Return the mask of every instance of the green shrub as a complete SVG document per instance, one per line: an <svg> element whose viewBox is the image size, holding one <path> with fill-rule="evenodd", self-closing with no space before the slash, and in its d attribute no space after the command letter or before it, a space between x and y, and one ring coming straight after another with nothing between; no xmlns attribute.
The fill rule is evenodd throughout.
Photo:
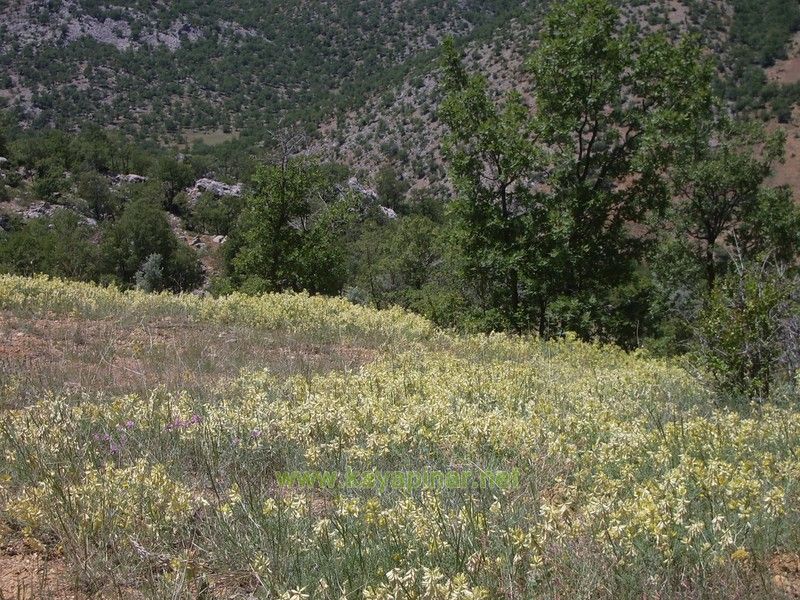
<svg viewBox="0 0 800 600"><path fill-rule="evenodd" d="M35 219L16 227L9 227L10 231L0 234L0 271L23 275L43 273L61 277L84 280L92 279L96 275L97 248L91 241L94 230L82 222L79 216L70 211L59 211L49 219Z"/></svg>
<svg viewBox="0 0 800 600"><path fill-rule="evenodd" d="M107 180L95 171L88 171L81 174L78 178L77 189L78 187L78 194L85 202L92 217L98 220L104 220L116 216L120 209L120 202L111 192Z"/></svg>
<svg viewBox="0 0 800 600"><path fill-rule="evenodd" d="M732 399L743 399L761 402L770 398L782 384L792 383L798 367L798 344L800 340L800 284L796 276L790 276L784 269L772 266L755 264L745 265L740 264L735 272L724 279L711 295L700 316L696 332L694 354L713 377L720 391Z"/></svg>
<svg viewBox="0 0 800 600"><path fill-rule="evenodd" d="M231 197L219 198L207 192L201 195L191 212L187 220L187 224L192 230L214 235L229 235L244 205L244 199L240 197Z"/></svg>
<svg viewBox="0 0 800 600"><path fill-rule="evenodd" d="M118 281L124 285L133 285L136 281L136 274L151 256L157 254L163 257L163 263L165 286L175 290L187 290L197 286L202 278L202 272L197 258L194 252L180 242L172 231L164 211L155 202L143 198L134 200L127 206L118 220L107 229L101 247L101 252L104 262L104 272L114 275Z"/></svg>
<svg viewBox="0 0 800 600"><path fill-rule="evenodd" d="M146 292L160 291L164 288L163 257L159 254L151 254L142 265L135 275L136 288Z"/></svg>

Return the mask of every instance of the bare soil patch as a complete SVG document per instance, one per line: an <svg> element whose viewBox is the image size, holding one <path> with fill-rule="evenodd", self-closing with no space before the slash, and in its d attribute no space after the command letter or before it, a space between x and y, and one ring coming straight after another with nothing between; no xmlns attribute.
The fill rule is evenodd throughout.
<svg viewBox="0 0 800 600"><path fill-rule="evenodd" d="M774 65L766 70L768 80L784 84L790 84L800 82L800 32L796 32L788 46L786 59L776 61Z"/></svg>
<svg viewBox="0 0 800 600"><path fill-rule="evenodd" d="M45 560L40 554L25 554L0 556L0 599L5 600L72 600L86 597L70 584L66 566L63 560Z"/></svg>
<svg viewBox="0 0 800 600"><path fill-rule="evenodd" d="M800 555L794 554L776 554L769 562L769 569L773 585L788 598L796 599L800 599Z"/></svg>
<svg viewBox="0 0 800 600"><path fill-rule="evenodd" d="M322 372L352 369L373 360L376 349L347 345L319 344L310 339L289 338L273 332L240 326L225 326L193 322L173 317L122 323L111 319L96 320L74 317L50 316L27 317L0 310L0 379L22 394L44 390L79 392L104 392L110 394L146 392L156 387L190 391L206 389L247 370L267 369L279 375L309 375ZM25 398L3 398L3 405L25 404Z"/></svg>

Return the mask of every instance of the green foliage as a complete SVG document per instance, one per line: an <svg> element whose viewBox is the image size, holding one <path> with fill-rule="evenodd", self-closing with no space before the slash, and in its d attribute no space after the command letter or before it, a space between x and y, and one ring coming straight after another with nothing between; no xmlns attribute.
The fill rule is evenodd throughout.
<svg viewBox="0 0 800 600"><path fill-rule="evenodd" d="M176 202L176 196L184 189L192 185L195 180L195 174L193 168L187 161L169 157L162 157L156 164L154 172L156 179L160 181L163 191L163 202L164 208L171 212L182 215L185 211L185 207L180 202Z"/></svg>
<svg viewBox="0 0 800 600"><path fill-rule="evenodd" d="M186 0L168 3L128 3L125 10L94 2L76 2L64 9L80 18L88 14L99 20L112 19L119 31L131 30L131 48L119 49L86 36L66 43L19 44L13 32L6 30L0 49L0 73L14 73L21 86L34 91L31 108L20 97L18 105L34 127L52 123L65 130L90 120L102 126L120 126L128 132L174 140L187 131L238 130L252 143L280 121L298 122L312 130L320 120L339 109L345 110L374 92L382 92L431 58L429 32L448 29L476 38L487 35L493 25L524 11L525 5L511 0L498 0L488 3L477 0L411 0L400 11L388 0L365 3L355 0L342 0L335 3L310 3L299 0L256 2L233 1L221 4ZM163 44L148 45L146 37L173 33L167 31L183 22L191 34L179 33L180 46L172 50ZM56 19L58 12L43 8L35 14Z"/></svg>
<svg viewBox="0 0 800 600"><path fill-rule="evenodd" d="M164 287L163 259L160 254L151 254L136 273L134 277L136 288L145 292L161 291Z"/></svg>
<svg viewBox="0 0 800 600"><path fill-rule="evenodd" d="M523 238L525 224L541 222L540 215L531 192L521 181L544 167L542 154L534 142L534 125L519 94L511 93L503 106L495 106L489 96L485 79L479 76L468 76L451 39L444 46L443 64L445 69L444 82L447 95L440 108L440 117L451 129L445 145L445 155L451 163L450 174L458 194L452 205L452 214L460 225L455 232L454 241L462 250L464 256L458 267L465 280L473 282L472 297L478 311L482 313L486 328L506 328L519 329L524 327L525 315L520 313L520 265L529 264L530 257L525 254L530 247ZM519 217L528 214L532 218L525 220ZM542 297L542 289L532 292Z"/></svg>
<svg viewBox="0 0 800 600"><path fill-rule="evenodd" d="M711 295L701 315L694 345L694 352L700 363L711 373L720 389L729 396L761 401L769 398L775 386L792 382L798 366L800 336L800 284L797 277L768 263L756 264L740 265L736 271L724 279Z"/></svg>
<svg viewBox="0 0 800 600"><path fill-rule="evenodd" d="M345 254L340 245L341 233L347 229L348 211L335 201L329 205L324 199L330 194L331 182L317 163L301 158L283 160L280 164L262 166L252 180L252 193L247 199L236 228L225 246L226 260L230 274L235 283L252 292L278 291L286 289L316 293L337 293L344 284L342 272L346 267Z"/></svg>
<svg viewBox="0 0 800 600"><path fill-rule="evenodd" d="M0 111L0 156L7 157L8 151L8 135L9 123L10 119L6 113Z"/></svg>
<svg viewBox="0 0 800 600"><path fill-rule="evenodd" d="M770 173L773 162L783 154L783 139L780 133L768 137L762 129L754 124L744 126L731 123L725 118L718 122L703 124L685 147L675 167L672 180L674 194L679 204L678 214L679 226L697 241L699 260L703 263L708 288L713 289L719 266L718 254L723 242L730 242L740 225L746 225L763 205L759 201L761 188ZM763 146L763 150L757 153L756 148ZM758 238L751 232L750 238Z"/></svg>
<svg viewBox="0 0 800 600"><path fill-rule="evenodd" d="M467 75L452 42L445 44L444 57L446 98L439 113L451 130L445 151L458 195L452 210L458 224L453 242L464 250L459 262L471 304L479 308L483 328L537 329L544 336L575 329L581 336L620 340L627 336L617 329L611 313L641 304L626 294L633 280L642 239L631 234L630 223L639 223L665 205L668 192L662 174L672 155L672 148L687 136L689 124L712 109L711 73L692 40L673 46L660 35L637 37L620 27L616 9L603 0L574 0L554 6L547 18L538 47L528 64L534 79L535 110L527 106L519 95L511 92L499 106L490 98L484 79Z"/></svg>
<svg viewBox="0 0 800 600"><path fill-rule="evenodd" d="M310 292L332 295L338 294L344 287L347 281L349 255L352 239L348 239L355 219L356 202L352 199L347 197L333 201L312 217L310 227L304 232L302 241L295 253L296 267L301 279L299 286Z"/></svg>
<svg viewBox="0 0 800 600"><path fill-rule="evenodd" d="M791 34L800 27L800 5L790 0L733 0L734 17L731 29L731 37L733 42L740 45L740 51L750 60L764 67L771 66L776 59L786 58L786 46Z"/></svg>
<svg viewBox="0 0 800 600"><path fill-rule="evenodd" d="M91 242L92 230L82 222L79 216L69 211L59 211L48 219L34 219L5 233L0 232L0 270L7 273L26 275L41 273L72 279L87 280L93 278L97 271L98 252L96 246Z"/></svg>
<svg viewBox="0 0 800 600"><path fill-rule="evenodd" d="M729 52L726 60L730 74L724 82L725 96L733 101L737 110L744 111L761 108L778 92L779 96L773 103L773 112L784 123L790 115L792 104L796 103L800 96L792 86L778 86L768 83L763 68L773 65L775 61L787 57L786 51L793 33L800 28L800 6L793 0L732 0L733 17L730 29Z"/></svg>
<svg viewBox="0 0 800 600"><path fill-rule="evenodd" d="M430 293L434 285L441 284L444 277L442 266L443 255L441 227L424 216L413 215L384 225L368 224L358 240L354 254L357 258L354 282L372 303L381 309L396 304L431 317Z"/></svg>
<svg viewBox="0 0 800 600"><path fill-rule="evenodd" d="M154 201L142 197L129 203L116 221L109 226L103 237L101 248L104 272L112 274L116 280L126 285L135 283L137 273L153 254L162 256L165 287L175 290L190 290L197 286L202 276L199 263L194 253L178 241L171 229L165 213Z"/></svg>
<svg viewBox="0 0 800 600"><path fill-rule="evenodd" d="M95 171L88 171L79 175L77 183L77 191L80 198L84 200L91 215L95 219L99 221L110 219L116 216L121 209L119 199L112 194L108 184L107 179Z"/></svg>
<svg viewBox="0 0 800 600"><path fill-rule="evenodd" d="M401 212L405 210L404 204L406 195L410 187L409 183L402 180L396 169L389 165L384 165L378 172L375 178L375 186L380 202L385 206Z"/></svg>
<svg viewBox="0 0 800 600"><path fill-rule="evenodd" d="M103 173L127 173L132 172L145 173L149 172L152 158L160 154L159 150L136 145L119 133L89 126L77 134L69 134L57 129L49 129L16 135L9 144L9 151L18 164L24 165L35 170L40 174L44 172L63 177L63 171L74 173L85 170L93 170Z"/></svg>
<svg viewBox="0 0 800 600"><path fill-rule="evenodd" d="M209 192L204 192L198 199L187 216L187 224L192 230L215 235L228 235L232 231L235 224L244 207L245 201L243 197L228 197L220 198Z"/></svg>
<svg viewBox="0 0 800 600"><path fill-rule="evenodd" d="M766 255L783 266L795 263L799 247L800 212L787 188L770 188L765 185L773 163L783 157L783 140L780 134L767 135L763 128L753 123L735 123L726 118L703 121L688 142L678 153L672 168L671 183L673 201L668 212L658 224L660 233L658 247L649 260L655 291L652 311L660 322L656 338L649 345L668 352L685 350L698 323L709 315L704 309L709 294L715 291L718 279L728 277L736 263L729 258L736 255L749 268L748 263Z"/></svg>

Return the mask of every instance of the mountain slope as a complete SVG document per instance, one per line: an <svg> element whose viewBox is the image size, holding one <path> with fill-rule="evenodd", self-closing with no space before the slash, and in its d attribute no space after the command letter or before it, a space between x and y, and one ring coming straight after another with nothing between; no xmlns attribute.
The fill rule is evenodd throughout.
<svg viewBox="0 0 800 600"><path fill-rule="evenodd" d="M791 114L791 106L800 100L800 77L796 74L800 42L792 42L791 32L800 25L795 0L778 0L765 4L744 0L719 0L712 2L695 2L691 0L659 0L647 2L620 2L620 11L627 22L646 32L660 31L674 39L686 35L696 35L717 67L720 93L733 110L769 121L772 128L781 128L787 133L787 161L776 167L775 183L789 185L800 191L800 185L793 162L800 138L800 113ZM347 113L332 116L321 124L313 149L331 159L341 161L363 171L365 176L377 172L383 165L390 165L415 187L425 187L442 180L446 174L441 161L440 149L444 128L437 120L436 109L440 100L436 64L428 63L426 69L410 75L397 85L373 95ZM514 89L528 95L531 83L523 62L536 44L537 15L529 10L522 18L513 18L484 38L465 42L465 60L470 69L485 76L491 89L499 94ZM781 118L781 114L784 98L789 107L787 117Z"/></svg>
<svg viewBox="0 0 800 600"><path fill-rule="evenodd" d="M396 77L415 56L438 45L444 35L467 35L523 8L524 4L506 0L483 2L476 0L285 1L208 3L192 0L177 2L128 2L118 6L87 0L42 1L12 0L0 3L0 59L3 93L27 122L37 125L53 124L69 128L89 119L102 125L114 125L133 132L173 136L196 129L262 130L283 116L309 123L338 105L347 104Z"/></svg>
<svg viewBox="0 0 800 600"><path fill-rule="evenodd" d="M415 187L426 187L444 178L439 149L443 130L435 115L439 101L436 62L438 44L445 35L455 35L463 42L470 67L485 74L494 90L525 89L528 79L522 64L535 43L537 24L547 2L456 0L346 0L236 1L221 3L132 1L111 5L92 0L0 0L0 98L16 111L25 126L73 129L90 122L166 143L203 141L216 144L240 138L238 160L252 147L269 143L271 133L281 126L298 124L313 135L310 150L362 170L365 180L387 163ZM788 130L791 159L797 133L791 110L800 96L800 84L793 75L791 36L800 24L797 0L715 0L709 3L692 0L624 1L619 4L625 20L645 31L660 30L674 37L688 33L698 36L719 68L720 90L733 109L761 116ZM791 167L783 166L777 180L795 185Z"/></svg>

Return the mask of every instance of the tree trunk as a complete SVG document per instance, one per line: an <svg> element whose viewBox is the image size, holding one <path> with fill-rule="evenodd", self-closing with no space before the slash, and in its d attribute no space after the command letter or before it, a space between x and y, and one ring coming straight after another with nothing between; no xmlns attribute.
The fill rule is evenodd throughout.
<svg viewBox="0 0 800 600"><path fill-rule="evenodd" d="M708 292L710 293L714 288L716 276L716 271L713 250L713 243L707 243L705 252L706 274Z"/></svg>

